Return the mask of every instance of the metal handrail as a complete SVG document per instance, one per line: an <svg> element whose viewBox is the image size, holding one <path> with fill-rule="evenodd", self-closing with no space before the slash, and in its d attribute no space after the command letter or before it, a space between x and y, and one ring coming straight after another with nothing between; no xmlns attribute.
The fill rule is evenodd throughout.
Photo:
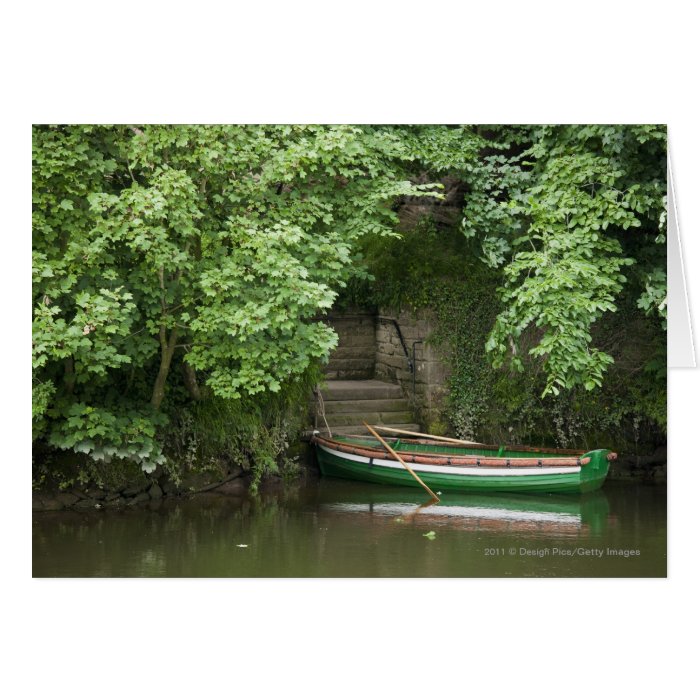
<svg viewBox="0 0 700 700"><path fill-rule="evenodd" d="M389 316L376 315L376 319L380 322L386 322L390 323L394 326L406 359L407 364L412 376L412 386L414 399L415 401L416 365L416 345L423 343L423 340L417 340L412 343L412 353L409 352L406 342L397 319ZM365 318L366 314L359 313L353 314L339 314L327 313L321 320L328 321L355 318Z"/></svg>
<svg viewBox="0 0 700 700"><path fill-rule="evenodd" d="M404 338L397 320L393 317L379 316L378 314L377 319L380 321L384 321L392 323L395 328L407 361L409 369L414 377L415 379L415 367L414 363L415 355L412 361L411 355L410 355ZM415 342L414 344L414 354L415 352Z"/></svg>
<svg viewBox="0 0 700 700"><path fill-rule="evenodd" d="M416 380L416 373L415 369L416 365L416 344L422 344L424 340L415 340L412 345L412 353L414 370L412 374L412 391L413 401L415 405Z"/></svg>

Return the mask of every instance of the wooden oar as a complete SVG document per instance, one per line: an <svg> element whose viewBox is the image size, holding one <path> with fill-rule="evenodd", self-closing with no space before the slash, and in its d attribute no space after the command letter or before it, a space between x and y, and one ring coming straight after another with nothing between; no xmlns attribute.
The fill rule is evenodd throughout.
<svg viewBox="0 0 700 700"><path fill-rule="evenodd" d="M433 498L435 502L439 502L439 498L421 479L409 466L386 442L374 429L365 422L363 422L365 426L372 434L385 448L395 459L397 459L428 493Z"/></svg>
<svg viewBox="0 0 700 700"><path fill-rule="evenodd" d="M379 426L375 425L374 428L380 430L401 434L434 439L440 441L467 446L482 446L484 443L473 442L446 437L427 434L399 429L391 428L384 426Z"/></svg>

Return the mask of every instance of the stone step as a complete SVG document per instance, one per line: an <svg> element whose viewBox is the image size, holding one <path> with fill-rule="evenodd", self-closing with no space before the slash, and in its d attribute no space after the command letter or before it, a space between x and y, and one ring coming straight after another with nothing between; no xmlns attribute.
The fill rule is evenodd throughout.
<svg viewBox="0 0 700 700"><path fill-rule="evenodd" d="M374 369L374 358L362 358L355 357L347 359L339 358L338 359L332 358L326 366L327 371L350 370L365 370L371 373Z"/></svg>
<svg viewBox="0 0 700 700"><path fill-rule="evenodd" d="M336 427L330 426L333 434L338 434L359 435L369 434L369 432L364 425L347 425L349 426ZM399 424L385 425L387 427L416 432L420 432L420 427L418 424L410 423L403 423ZM318 429L321 435L328 434L321 420ZM386 439L398 436L392 436L381 434Z"/></svg>
<svg viewBox="0 0 700 700"><path fill-rule="evenodd" d="M350 380L354 381L370 379L374 374L374 372L367 369L361 370L336 370L324 371L324 379L336 381L341 377L345 380Z"/></svg>
<svg viewBox="0 0 700 700"><path fill-rule="evenodd" d="M409 411L403 411L399 412L389 412L377 413L361 412L330 414L326 413L326 421L331 427L338 426L354 425L365 421L371 424L395 425L405 423L411 423L413 419L413 414ZM322 417L319 423L323 424Z"/></svg>
<svg viewBox="0 0 700 700"><path fill-rule="evenodd" d="M366 399L344 400L324 400L324 407L326 415L342 413L371 413L394 412L403 412L410 411L410 407L408 401L403 398L395 398L391 399Z"/></svg>
<svg viewBox="0 0 700 700"><path fill-rule="evenodd" d="M375 343L372 338L367 345L346 347L339 346L334 349L330 356L329 363L331 364L339 360L349 360L360 359L374 366L376 351Z"/></svg>
<svg viewBox="0 0 700 700"><path fill-rule="evenodd" d="M400 386L377 380L369 380L336 380L328 381L320 388L324 401L361 400L368 399L385 399L404 398Z"/></svg>

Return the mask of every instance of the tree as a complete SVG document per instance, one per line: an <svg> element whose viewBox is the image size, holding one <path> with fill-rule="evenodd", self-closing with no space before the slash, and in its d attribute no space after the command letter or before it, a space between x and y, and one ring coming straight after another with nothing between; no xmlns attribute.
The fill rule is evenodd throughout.
<svg viewBox="0 0 700 700"><path fill-rule="evenodd" d="M330 307L350 278L366 275L359 242L396 235L396 203L403 198L437 196L436 178L457 178L467 190L462 228L476 259L502 274L501 307L485 346L495 365L521 369L528 362L544 373L544 396L576 387L599 388L613 357L593 341L595 324L617 310L621 295L633 295L640 310L665 324L665 129L654 126L533 126L491 127L449 126L181 126L143 126L43 126L35 128L33 147L33 412L35 436L58 448L83 452L98 460L127 456L149 471L164 460L161 431L179 407L218 400L242 402L283 394L328 356L336 341L334 332L315 318Z"/></svg>
<svg viewBox="0 0 700 700"><path fill-rule="evenodd" d="M467 203L463 225L466 236L481 236L485 263L502 269L504 280L500 298L504 305L486 345L497 367L505 363L522 370L524 353L541 360L547 377L544 395L579 386L591 390L602 385L603 374L614 358L592 345L591 327L607 312L617 311L616 300L626 283L637 288L638 306L658 318L665 330L666 310L665 229L666 217L666 129L655 126L615 126L593 125L530 127L496 129L484 145L489 147L472 180L473 192Z"/></svg>
<svg viewBox="0 0 700 700"><path fill-rule="evenodd" d="M430 195L434 186L411 184L404 176L412 155L397 132L387 127L323 126L160 126L132 127L42 126L34 130L34 414L36 431L56 447L84 452L95 459L136 458L147 472L164 460L157 430L167 419L167 401L182 401L177 391L187 389L191 400L200 400L206 391L229 400L280 390L327 356L337 340L333 331L313 317L332 305L338 291L359 268L354 244L364 236L393 235L392 201L403 195Z"/></svg>

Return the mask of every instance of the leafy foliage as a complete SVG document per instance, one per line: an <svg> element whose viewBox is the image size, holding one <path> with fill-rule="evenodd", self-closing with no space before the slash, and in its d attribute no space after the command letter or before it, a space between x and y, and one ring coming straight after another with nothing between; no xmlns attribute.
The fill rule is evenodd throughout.
<svg viewBox="0 0 700 700"><path fill-rule="evenodd" d="M306 426L307 414L301 407L306 407L313 387L320 379L320 372L312 367L300 378L277 393L267 392L235 401L214 396L207 401L193 402L177 407L163 433L164 442L168 445L173 464L171 474L176 480L182 470L219 472L222 465L231 462L252 471L252 489L256 489L264 475L293 472L296 467L292 447L298 432Z"/></svg>
<svg viewBox="0 0 700 700"><path fill-rule="evenodd" d="M375 281L352 284L348 292L353 302L400 308L429 308L437 319L437 331L431 341L444 347L452 370L446 414L454 432L464 438L501 442L540 442L583 447L593 443L625 446L662 441L666 425L665 332L666 263L665 248L666 130L651 126L550 126L546 127L481 127L469 129L473 160L453 159L447 170L468 184L459 231L439 229L429 220L422 221L399 242L389 239L366 242L367 266ZM441 163L432 171L424 159L428 179L445 172Z"/></svg>
<svg viewBox="0 0 700 700"><path fill-rule="evenodd" d="M511 155L487 155L484 163L486 175L475 199L481 210L476 210L472 200L467 203L463 226L466 236L481 234L485 263L504 271L504 284L500 295L505 308L498 316L486 346L497 366L506 363L522 371L524 351L542 359L547 378L543 394L558 394L561 389L582 386L589 390L602 385L603 375L614 359L591 344L591 327L605 313L617 310L615 301L628 279L622 270L638 264L637 275L644 274L645 290L639 297L639 307L665 320L666 273L664 253L657 248L665 243L666 130L656 127L597 126L535 127L526 141L522 130L505 130L506 143L496 143L497 150L511 150ZM525 330L532 327L538 331L535 344L524 348L521 342ZM625 233L638 228L635 239ZM652 271L643 272L652 260Z"/></svg>
<svg viewBox="0 0 700 700"><path fill-rule="evenodd" d="M321 126L153 126L79 126L37 127L34 132L34 306L33 359L35 392L34 419L36 431L55 447L83 452L98 460L127 454L149 471L164 460L157 431L181 404L214 396L236 402L285 391L327 356L337 340L333 331L313 318L330 305L351 274L359 270L355 247L362 237L393 235L397 216L390 206L398 196L430 196L436 188L429 184L410 184L406 171L414 156L397 131L387 127Z"/></svg>
<svg viewBox="0 0 700 700"><path fill-rule="evenodd" d="M281 460L307 380L336 344L335 334L316 317L339 301L338 294L375 304L431 306L443 321L442 341L452 349L455 370L451 392L451 420L465 436L496 425L494 400L502 403L501 422L525 435L547 424L560 426L560 441L573 439L573 416L606 411L615 426L631 419L659 426L665 421L663 334L666 319L665 234L665 129L653 126L223 126L45 126L34 128L33 150L33 420L35 439L103 461L128 458L148 471L191 453L204 462L223 452L241 456L259 476ZM460 226L449 231L426 220L397 238L400 205L419 197L435 202L449 177L466 189ZM629 324L643 344L634 353L615 324Z"/></svg>
<svg viewBox="0 0 700 700"><path fill-rule="evenodd" d="M159 421L154 420L152 416L134 409L117 413L100 407L89 406L82 403L71 403L64 413L52 412L48 414L58 419L50 436L51 445L64 449L71 449L76 452L88 454L94 460L109 462L114 458L120 459L129 458L139 463L145 472L150 473L160 464L166 462L156 438L156 429Z"/></svg>

